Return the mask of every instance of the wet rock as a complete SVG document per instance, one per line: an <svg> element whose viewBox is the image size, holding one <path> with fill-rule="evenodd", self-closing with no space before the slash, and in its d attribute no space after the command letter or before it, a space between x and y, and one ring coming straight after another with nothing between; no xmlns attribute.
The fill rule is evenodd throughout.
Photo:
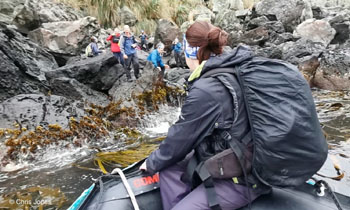
<svg viewBox="0 0 350 210"><path fill-rule="evenodd" d="M202 5L198 5L195 9L190 12L189 16L189 20L193 21L202 20L210 22L214 21L215 17L215 15L211 10L206 7Z"/></svg>
<svg viewBox="0 0 350 210"><path fill-rule="evenodd" d="M79 61L56 69L48 72L46 72L46 77L51 80L57 78L64 77L68 78L75 79L81 83L86 85L94 90L106 92L113 86L114 82L124 74L124 70L121 64L117 64L117 60L112 53L108 52L109 53L104 53L98 56Z"/></svg>
<svg viewBox="0 0 350 210"><path fill-rule="evenodd" d="M160 42L162 42L165 46L165 50L170 52L171 51L172 43L177 36L180 40L180 37L182 40L182 34L180 30L176 24L168 20L162 19L160 19L157 23L157 28L155 34L155 39L154 43L155 45Z"/></svg>
<svg viewBox="0 0 350 210"><path fill-rule="evenodd" d="M308 60L306 60L300 63L299 62L298 68L302 73L304 77L308 82L310 86L311 87L315 86L313 84L314 77L319 66L320 66L320 62L318 57L312 57Z"/></svg>
<svg viewBox="0 0 350 210"><path fill-rule="evenodd" d="M16 5L14 9L13 16L13 23L18 27L21 32L26 33L39 27L44 23L63 21L73 21L83 17L82 13L64 4L52 1L38 0L32 0L28 1L24 1Z"/></svg>
<svg viewBox="0 0 350 210"><path fill-rule="evenodd" d="M303 0L282 0L278 1L272 0L263 0L255 5L255 10L258 16L265 16L271 21L275 21L277 20L282 22L287 32L292 32L298 24L307 19L312 18L312 12L310 4Z"/></svg>
<svg viewBox="0 0 350 210"><path fill-rule="evenodd" d="M107 95L103 93L93 90L74 79L64 78L56 78L51 80L51 86L52 94L56 95L63 96L69 99L78 100L86 102L90 104L94 104L102 106L107 106L110 102Z"/></svg>
<svg viewBox="0 0 350 210"><path fill-rule="evenodd" d="M322 19L326 17L327 17L328 14L324 8L317 6L312 6L313 19L314 18L318 20Z"/></svg>
<svg viewBox="0 0 350 210"><path fill-rule="evenodd" d="M135 15L127 6L123 6L120 10L120 13L118 13L120 16L121 21L121 25L126 25L133 26L137 23L137 19Z"/></svg>
<svg viewBox="0 0 350 210"><path fill-rule="evenodd" d="M136 108L136 103L138 102L132 101L129 100L133 98L132 96L136 96L143 93L146 90L152 90L153 85L158 79L159 72L158 69L154 68L152 63L148 62L147 61L146 65L143 70L142 74L140 78L130 83L126 82L126 78L124 77L118 79L114 84L112 88L108 91L110 97L111 96L114 102L115 101L123 101L123 105L127 107L131 107Z"/></svg>
<svg viewBox="0 0 350 210"><path fill-rule="evenodd" d="M346 23L336 23L332 24L332 28L334 28L336 32L335 36L331 43L332 44L343 44L348 40L350 39L350 21Z"/></svg>
<svg viewBox="0 0 350 210"><path fill-rule="evenodd" d="M173 68L166 72L165 77L165 79L171 82L172 83L176 84L181 87L183 87L183 82L188 78L191 73L190 73L189 69L181 68Z"/></svg>
<svg viewBox="0 0 350 210"><path fill-rule="evenodd" d="M333 51L329 51L324 53L321 58L320 67L318 68L314 78L313 84L317 87L322 89L333 90L350 90L350 52L349 48L345 49L338 49Z"/></svg>
<svg viewBox="0 0 350 210"><path fill-rule="evenodd" d="M298 25L294 32L295 37L299 37L310 40L314 42L319 42L326 46L332 41L336 33L336 32L327 21L321 20L311 19L309 19Z"/></svg>
<svg viewBox="0 0 350 210"><path fill-rule="evenodd" d="M29 37L36 42L47 49L51 52L56 54L56 56L62 55L71 56L78 55L82 52L84 52L85 48L90 42L91 36L96 35L98 38L98 33L100 28L97 22L96 18L91 17L87 17L83 18L76 21L66 21L47 23L42 24L42 27L32 31L29 33Z"/></svg>
<svg viewBox="0 0 350 210"><path fill-rule="evenodd" d="M53 96L48 96L37 94L21 94L6 100L0 104L0 113L2 113L0 119L0 128L11 128L15 122L28 129L28 130L33 129L38 125L58 124L64 128L68 128L69 117L78 117L83 116L83 110L84 106L83 103L75 102L64 97L52 95Z"/></svg>
<svg viewBox="0 0 350 210"><path fill-rule="evenodd" d="M45 72L58 67L54 57L42 48L17 32L3 24L0 23L0 77L0 102L15 95L25 93L48 93L48 84L44 72Z"/></svg>

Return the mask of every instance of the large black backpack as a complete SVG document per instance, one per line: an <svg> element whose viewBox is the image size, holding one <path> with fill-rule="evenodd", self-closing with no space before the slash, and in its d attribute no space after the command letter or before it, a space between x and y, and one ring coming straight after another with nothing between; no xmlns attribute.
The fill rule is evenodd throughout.
<svg viewBox="0 0 350 210"><path fill-rule="evenodd" d="M113 35L112 40L113 43L119 43L120 37L121 36L117 36Z"/></svg>
<svg viewBox="0 0 350 210"><path fill-rule="evenodd" d="M213 69L205 73L200 77L214 77L221 81L228 89L234 95L233 86L223 78L228 78L226 74L234 74L242 90L250 124L251 130L251 138L253 142L253 153L252 172L254 176L267 185L282 187L294 187L303 183L314 175L321 167L327 158L328 147L319 123L311 91L307 82L296 67L288 63L278 60L269 59L260 57L254 57L232 68ZM237 152L237 144L235 150L236 155L242 154L242 150Z"/></svg>

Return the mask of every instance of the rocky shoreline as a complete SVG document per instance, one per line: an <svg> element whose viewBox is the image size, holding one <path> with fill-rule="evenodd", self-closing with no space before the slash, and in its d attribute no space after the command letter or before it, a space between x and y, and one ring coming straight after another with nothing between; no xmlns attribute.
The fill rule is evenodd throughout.
<svg viewBox="0 0 350 210"><path fill-rule="evenodd" d="M23 148L32 147L33 141L22 144L30 131L38 132L38 126L47 131L56 131L53 125L58 125L64 134L62 139L75 135L64 130L72 130L72 118L81 123L81 132L97 127L101 132L115 129L119 126L135 127L142 116L157 109L157 103L171 103L173 98L181 97L183 93L181 89L184 79L189 73L187 69L175 68L175 62L172 55L164 58L172 68L166 75L167 86L157 83L157 73L147 61L148 52L140 51L138 53L143 77L127 84L123 68L109 51L106 38L113 31L101 28L96 18L88 16L63 4L48 0L6 0L0 3L0 115L0 139L7 147L11 159L15 159L16 154ZM199 5L188 14L188 20L181 27L169 20L160 19L154 34L154 44L162 40L169 52L173 40L177 37L181 38L188 25L195 20L206 20L220 27L229 33L229 49L241 44L249 45L257 55L288 61L298 66L312 87L328 90L350 90L350 5L337 5L331 1L325 1L323 6L317 6L314 1L302 0L263 0L258 2L251 8L246 8L243 1L230 1L212 0L205 4ZM93 58L87 58L82 55L92 35L98 37L100 47L108 52ZM130 9L124 7L121 19L132 26L137 20ZM37 144L44 145L45 138L50 138L49 134L44 138L38 140ZM114 124L113 129L108 124ZM84 120L84 116L89 118Z"/></svg>

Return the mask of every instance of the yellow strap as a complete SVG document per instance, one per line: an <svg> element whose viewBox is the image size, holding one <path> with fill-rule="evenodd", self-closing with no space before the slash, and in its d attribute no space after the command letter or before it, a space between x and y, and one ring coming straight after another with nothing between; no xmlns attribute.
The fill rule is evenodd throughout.
<svg viewBox="0 0 350 210"><path fill-rule="evenodd" d="M238 184L239 182L237 177L233 177L232 179L235 184Z"/></svg>

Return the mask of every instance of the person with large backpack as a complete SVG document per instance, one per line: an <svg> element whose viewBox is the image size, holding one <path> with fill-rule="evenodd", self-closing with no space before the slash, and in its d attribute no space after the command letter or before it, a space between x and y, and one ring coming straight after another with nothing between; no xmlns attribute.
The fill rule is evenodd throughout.
<svg viewBox="0 0 350 210"><path fill-rule="evenodd" d="M131 82L131 76L130 72L131 68L131 63L133 64L134 74L136 79L138 79L140 75L139 72L139 64L136 47L137 49L137 43L133 34L132 34L130 29L128 25L124 25L124 32L121 37L119 43L120 48L122 53L125 60L125 69L128 83L129 82Z"/></svg>
<svg viewBox="0 0 350 210"><path fill-rule="evenodd" d="M85 55L88 57L92 57L97 56L101 53L105 52L101 50L100 51L98 46L97 43L97 38L94 36L92 36L90 40L90 44L86 47L85 51Z"/></svg>
<svg viewBox="0 0 350 210"><path fill-rule="evenodd" d="M116 58L117 58L118 62L124 66L125 66L124 61L123 55L122 55L119 44L120 39L120 35L121 36L118 28L115 28L114 33L115 33L114 35L110 35L106 40L111 42L111 51Z"/></svg>
<svg viewBox="0 0 350 210"><path fill-rule="evenodd" d="M322 133L310 89L306 81L296 67L282 61L255 57L248 47L240 46L229 52L222 52L228 37L226 32L204 21L198 21L189 27L184 37L184 51L187 64L192 71L187 84L188 93L178 121L170 127L166 138L154 152L149 156L140 169L153 173L160 171L160 188L164 210L171 210L189 209L193 210L226 209L237 209L250 203L260 195L269 192L272 186L283 187L294 187L302 184L321 168L327 156L327 144Z"/></svg>

